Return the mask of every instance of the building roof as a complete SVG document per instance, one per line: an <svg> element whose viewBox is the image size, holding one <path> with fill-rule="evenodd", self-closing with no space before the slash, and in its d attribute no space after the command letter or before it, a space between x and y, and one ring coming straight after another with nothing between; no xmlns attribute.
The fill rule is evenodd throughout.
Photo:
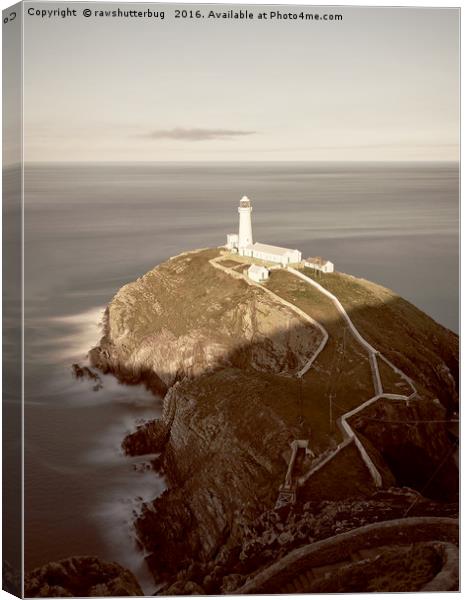
<svg viewBox="0 0 466 600"><path fill-rule="evenodd" d="M291 252L297 252L297 249L292 249L275 246L257 242L252 245L253 250L255 250L271 254L280 255L285 255Z"/></svg>
<svg viewBox="0 0 466 600"><path fill-rule="evenodd" d="M265 270L267 273L269 272L267 268L261 265L256 265L254 264L249 267L248 272L257 273L263 273Z"/></svg>
<svg viewBox="0 0 466 600"><path fill-rule="evenodd" d="M328 260L321 257L310 257L305 259L305 262L307 262L319 265L319 266L323 266L326 264L332 262Z"/></svg>

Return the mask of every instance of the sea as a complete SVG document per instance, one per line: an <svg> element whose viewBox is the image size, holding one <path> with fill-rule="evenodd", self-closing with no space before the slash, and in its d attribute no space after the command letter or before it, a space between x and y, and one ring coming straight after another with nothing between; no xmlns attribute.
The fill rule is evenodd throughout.
<svg viewBox="0 0 466 600"><path fill-rule="evenodd" d="M227 233L237 231L239 199L245 194L252 199L254 240L300 249L304 256L322 256L334 262L337 270L372 280L392 289L453 331L458 331L459 205L459 165L450 163L226 163L28 164L25 168L25 495L25 570L72 555L96 555L105 560L114 560L135 572L148 595L155 589L131 525L143 502L163 493L165 481L147 468L151 456L130 459L121 452L121 439L141 421L161 415L161 399L151 396L145 388L119 385L112 376L103 376L103 389L94 392L94 382L73 378L72 363L86 364L87 351L99 342L103 309L122 285L136 279L162 261L186 250L223 245Z"/></svg>

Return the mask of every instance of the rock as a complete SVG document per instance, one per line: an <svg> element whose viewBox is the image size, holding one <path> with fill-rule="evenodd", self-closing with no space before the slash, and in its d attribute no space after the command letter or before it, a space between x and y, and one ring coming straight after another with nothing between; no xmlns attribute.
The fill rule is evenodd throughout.
<svg viewBox="0 0 466 600"><path fill-rule="evenodd" d="M228 368L196 378L195 383L188 379L171 388L164 400L164 422L169 428L169 436L163 451L163 466L169 488L152 502L136 521L137 536L151 555L150 563L163 573L177 572L185 558L195 556L206 562L219 551L226 540L243 536L245 519L250 521L274 503L286 466L280 455L269 451L270 448L286 446L293 434L288 424L263 405L263 398L273 392L274 384L253 371L246 373L237 369ZM239 507L245 507L244 519L237 519L237 513ZM228 555L221 552L218 561Z"/></svg>
<svg viewBox="0 0 466 600"><path fill-rule="evenodd" d="M137 596L144 595L135 577L131 572L114 562L104 562L93 556L70 557L57 562L49 563L28 573L25 578L25 597L69 597L108 596Z"/></svg>
<svg viewBox="0 0 466 600"><path fill-rule="evenodd" d="M205 594L204 589L193 581L177 581L177 582L165 589L163 593L168 596L175 595L201 595Z"/></svg>
<svg viewBox="0 0 466 600"><path fill-rule="evenodd" d="M161 421L153 420L140 425L135 432L127 435L123 440L122 447L126 454L133 456L143 455L161 451L169 437L170 430L167 424Z"/></svg>
<svg viewBox="0 0 466 600"><path fill-rule="evenodd" d="M436 500L451 501L458 497L459 489L458 471L453 459L454 448L445 425L446 409L429 398L408 402L402 400L396 401L383 399L369 407L356 419L352 421L353 429L369 444L373 452L379 454L382 460L390 469L398 483L420 490L426 495Z"/></svg>
<svg viewBox="0 0 466 600"><path fill-rule="evenodd" d="M245 576L240 574L232 574L223 578L221 590L223 594L228 594L232 593L241 586L245 579Z"/></svg>
<svg viewBox="0 0 466 600"><path fill-rule="evenodd" d="M282 545L290 543L293 539L293 535L288 531L283 531L278 537L278 542L281 546Z"/></svg>
<svg viewBox="0 0 466 600"><path fill-rule="evenodd" d="M184 591L184 581L177 581L171 585L168 586L163 588L163 596L179 595L183 595Z"/></svg>
<svg viewBox="0 0 466 600"><path fill-rule="evenodd" d="M214 580L212 576L210 575L206 575L203 580L203 587L208 594L212 593L214 585Z"/></svg>
<svg viewBox="0 0 466 600"><path fill-rule="evenodd" d="M93 372L90 368L86 366L82 367L79 364L75 363L72 366L73 375L77 379L88 379L95 382L93 389L95 391L99 391L103 386L102 379L97 373Z"/></svg>
<svg viewBox="0 0 466 600"><path fill-rule="evenodd" d="M184 593L191 595L203 595L204 591L201 586L196 583L192 581L188 581L185 586L184 589Z"/></svg>

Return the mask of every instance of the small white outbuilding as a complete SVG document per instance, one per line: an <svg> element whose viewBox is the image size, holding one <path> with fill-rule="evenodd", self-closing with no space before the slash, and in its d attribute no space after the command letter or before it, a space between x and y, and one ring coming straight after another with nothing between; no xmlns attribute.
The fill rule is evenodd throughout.
<svg viewBox="0 0 466 600"><path fill-rule="evenodd" d="M304 260L304 266L310 268L318 270L325 273L330 273L334 272L334 265L332 262L321 257L311 257L313 258L308 258Z"/></svg>
<svg viewBox="0 0 466 600"><path fill-rule="evenodd" d="M253 264L249 267L247 272L250 279L256 282L261 283L268 280L270 274L268 269L263 266Z"/></svg>
<svg viewBox="0 0 466 600"><path fill-rule="evenodd" d="M238 234L232 233L228 234L227 235L227 242L226 247L230 250L236 250L237 252L238 246Z"/></svg>

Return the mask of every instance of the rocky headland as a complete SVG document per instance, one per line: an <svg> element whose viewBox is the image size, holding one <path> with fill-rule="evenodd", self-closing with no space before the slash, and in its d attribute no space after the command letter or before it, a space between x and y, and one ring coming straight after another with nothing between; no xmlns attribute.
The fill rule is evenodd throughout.
<svg viewBox="0 0 466 600"><path fill-rule="evenodd" d="M129 384L142 382L164 398L162 419L146 422L128 435L122 445L127 454L161 453L157 464L166 478L167 490L145 506L134 527L156 580L167 582L161 593L227 593L239 590L294 550L381 521L393 521L393 535L384 532L384 547L400 547L415 571L422 564L422 575L406 584L410 589L422 589L451 561L450 547L428 545L442 537L442 544L456 544L451 523L457 515L458 475L455 464L454 418L458 404L458 337L388 289L337 272L322 277L318 283L336 295L361 333L389 362L377 358L383 390L390 393L348 419L355 437L347 440L340 422L342 415L375 396L370 361L342 324L327 298L282 270L274 271L264 290L247 282L242 273L244 266L213 248L176 256L120 290L107 307L102 340L90 353L92 366ZM293 465L298 475L308 474L297 489L295 503L274 507L289 465L292 441L306 438L310 450ZM397 539L401 519L413 517L444 520L428 525L411 550ZM395 575L380 582L363 576L352 570L351 591L399 590ZM319 586L307 579L300 591L350 591ZM382 486L376 484L367 465L368 459L382 477ZM296 377L312 357L314 362L304 376ZM395 552L385 556L396 572ZM332 415L329 421L329 394L333 398Z"/></svg>
<svg viewBox="0 0 466 600"><path fill-rule="evenodd" d="M116 563L102 561L95 557L89 556L80 556L49 563L28 573L25 578L24 587L24 597L86 597L135 596L144 595L133 574Z"/></svg>

